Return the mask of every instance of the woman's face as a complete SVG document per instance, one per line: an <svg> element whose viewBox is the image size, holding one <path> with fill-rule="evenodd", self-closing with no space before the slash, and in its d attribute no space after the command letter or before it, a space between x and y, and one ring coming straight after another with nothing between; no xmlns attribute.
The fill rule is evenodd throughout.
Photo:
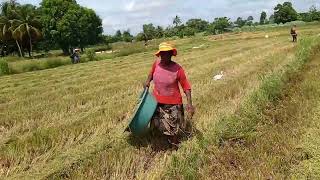
<svg viewBox="0 0 320 180"><path fill-rule="evenodd" d="M160 54L161 60L166 61L171 61L172 53L173 55L172 51L161 51Z"/></svg>

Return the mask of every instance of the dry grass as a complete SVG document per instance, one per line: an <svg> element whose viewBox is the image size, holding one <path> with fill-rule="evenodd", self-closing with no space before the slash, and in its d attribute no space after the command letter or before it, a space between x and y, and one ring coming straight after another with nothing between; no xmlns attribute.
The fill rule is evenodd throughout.
<svg viewBox="0 0 320 180"><path fill-rule="evenodd" d="M201 147L195 138L183 143L181 150L176 152L166 151L155 152L151 144L142 142L131 141L123 131L132 112L137 97L141 90L141 84L145 79L153 61L152 53L139 53L124 57L120 57L107 61L92 62L70 66L65 66L53 69L0 77L0 161L1 165L0 178L12 178L39 179L43 178L100 179L132 179L159 178L164 175L166 168L170 162L174 161L173 157L183 158L184 155L192 156L193 150ZM174 41L181 50L176 61L184 66L193 85L194 101L198 112L194 118L195 126L206 136L208 131L215 126L217 120L225 115L234 113L244 99L261 85L261 76L269 74L294 60L294 51L296 47L289 42L288 37L283 35L287 31L280 31L269 39L264 38L265 32L254 33L250 39L250 34L232 36L223 40L213 41L209 38L199 37ZM226 78L222 81L216 82L212 81L212 75L223 69L226 73ZM316 28L307 29L300 30L307 34L317 34L320 30ZM205 43L205 48L199 49L191 48ZM198 166L196 158L190 166ZM204 170L203 177L211 178ZM193 171L186 172L192 178ZM213 151L218 147L211 147Z"/></svg>

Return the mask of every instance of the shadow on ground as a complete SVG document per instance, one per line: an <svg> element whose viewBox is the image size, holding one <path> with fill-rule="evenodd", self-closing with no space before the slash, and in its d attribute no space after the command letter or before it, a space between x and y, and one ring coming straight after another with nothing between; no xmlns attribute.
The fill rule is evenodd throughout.
<svg viewBox="0 0 320 180"><path fill-rule="evenodd" d="M155 129L151 130L150 130L144 134L139 136L135 136L131 133L127 138L128 143L133 146L139 149L144 147L145 148L150 146L154 152L169 151L178 150L179 148L175 146L173 146L168 142L168 138ZM201 132L195 128L195 126L190 123L188 123L187 128L189 132L182 132L179 138L181 143L180 142L180 146L182 142L194 137L197 138L202 138L202 132Z"/></svg>

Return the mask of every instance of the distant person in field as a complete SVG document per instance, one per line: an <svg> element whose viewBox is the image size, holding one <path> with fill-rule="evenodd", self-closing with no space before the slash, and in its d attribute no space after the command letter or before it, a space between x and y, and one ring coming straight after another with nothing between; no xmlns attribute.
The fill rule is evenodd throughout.
<svg viewBox="0 0 320 180"><path fill-rule="evenodd" d="M80 50L79 49L75 49L73 53L70 57L73 64L76 64L80 62Z"/></svg>
<svg viewBox="0 0 320 180"><path fill-rule="evenodd" d="M191 86L186 76L183 68L178 64L171 59L172 57L177 55L177 49L173 47L170 43L161 43L159 46L159 51L155 55L159 57L154 63L150 72L147 80L144 87L149 87L152 80L155 84L153 94L158 102L158 106L154 115L151 122L151 126L159 131L168 138L168 142L175 147L178 147L180 141L178 137L184 133L186 128L187 123L184 117L184 110L179 85L180 84L187 98L187 106L186 108L190 116L192 117L194 113L194 108L192 104L191 90Z"/></svg>
<svg viewBox="0 0 320 180"><path fill-rule="evenodd" d="M292 25L294 26L291 28L291 35L293 39L293 42L297 42L297 38L298 34L297 33L297 29L296 25Z"/></svg>

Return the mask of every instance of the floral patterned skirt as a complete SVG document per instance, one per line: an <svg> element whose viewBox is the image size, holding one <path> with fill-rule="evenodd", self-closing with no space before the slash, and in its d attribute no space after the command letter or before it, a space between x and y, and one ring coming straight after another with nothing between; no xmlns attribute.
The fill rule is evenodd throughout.
<svg viewBox="0 0 320 180"><path fill-rule="evenodd" d="M151 127L158 129L162 134L169 136L175 136L180 134L183 133L186 128L186 122L184 116L184 112L183 105L175 105L159 104L152 119L151 123Z"/></svg>

